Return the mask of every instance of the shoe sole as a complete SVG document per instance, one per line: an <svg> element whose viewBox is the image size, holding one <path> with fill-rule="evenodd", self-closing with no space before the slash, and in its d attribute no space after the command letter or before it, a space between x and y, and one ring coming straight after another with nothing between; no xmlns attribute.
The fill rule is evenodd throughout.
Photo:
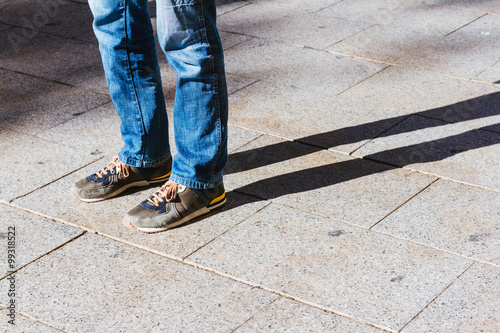
<svg viewBox="0 0 500 333"><path fill-rule="evenodd" d="M146 233L156 233L168 230L181 225L200 216L207 214L218 208L223 207L226 203L226 197L221 202L209 207L204 207L196 211L176 222L171 224L166 227L158 228L140 228L135 226L129 221L125 219L123 220L123 224L136 230Z"/></svg>
<svg viewBox="0 0 500 333"><path fill-rule="evenodd" d="M103 197L99 198L87 199L78 197L71 189L70 193L76 198L81 201L88 203L96 202L105 200L116 196L120 194L126 190L133 187L142 187L158 183L163 183L165 182L169 179L167 178L164 179L156 181L141 181L132 183L125 185L117 190L117 191L110 193L107 195Z"/></svg>

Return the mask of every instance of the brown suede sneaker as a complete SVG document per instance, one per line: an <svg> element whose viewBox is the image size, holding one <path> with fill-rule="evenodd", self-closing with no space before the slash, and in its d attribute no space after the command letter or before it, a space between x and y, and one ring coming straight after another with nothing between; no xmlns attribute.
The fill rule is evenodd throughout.
<svg viewBox="0 0 500 333"><path fill-rule="evenodd" d="M187 222L197 217L210 212L224 205L226 201L224 186L223 183L214 188L201 190L193 189L168 181L159 191L152 195L127 213L124 218L124 224L140 231L148 233L153 233L167 230Z"/></svg>
<svg viewBox="0 0 500 333"><path fill-rule="evenodd" d="M118 156L114 156L112 161L104 168L98 172L83 179L75 183L71 188L70 193L81 201L88 202L94 202L104 200L116 196L131 187L144 186L156 183L163 182L168 179L171 173L172 161L171 157L165 161L155 166L148 168L137 168L124 164L119 161Z"/></svg>

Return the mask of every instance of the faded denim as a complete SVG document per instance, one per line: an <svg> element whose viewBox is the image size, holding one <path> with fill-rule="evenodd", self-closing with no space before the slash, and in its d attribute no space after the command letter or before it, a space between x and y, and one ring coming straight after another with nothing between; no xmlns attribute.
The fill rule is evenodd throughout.
<svg viewBox="0 0 500 333"><path fill-rule="evenodd" d="M174 133L177 152L173 160L171 180L182 185L199 189L212 188L222 183L222 171L227 161L227 124L228 110L227 91L222 47L216 26L215 0L157 0L157 30L159 44L164 52L168 62L177 73L176 91L174 109ZM171 155L168 139L168 123L152 25L147 7L147 0L88 0L94 17L94 31L98 41L110 94L121 121L121 130L124 146L119 153L120 162L136 167L150 167L167 159Z"/></svg>

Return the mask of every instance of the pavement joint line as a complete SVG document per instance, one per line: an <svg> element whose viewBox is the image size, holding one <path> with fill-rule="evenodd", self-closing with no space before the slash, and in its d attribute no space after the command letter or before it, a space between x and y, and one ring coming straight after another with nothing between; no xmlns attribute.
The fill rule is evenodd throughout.
<svg viewBox="0 0 500 333"><path fill-rule="evenodd" d="M73 242L75 240L86 234L85 230L83 232L76 236L66 241L58 246L54 248L34 259L28 263L16 269L0 279L1 282L3 280L14 274L16 274L20 271L24 269L34 263L56 251L63 247L69 243Z"/></svg>
<svg viewBox="0 0 500 333"><path fill-rule="evenodd" d="M234 333L238 331L240 328L265 311L274 303L280 299L280 297L278 296L268 304L262 307L262 309L255 313L241 324L229 333Z"/></svg>
<svg viewBox="0 0 500 333"><path fill-rule="evenodd" d="M0 70L8 71L9 72L27 76L46 81L53 83L61 84L67 86L72 87L76 87L74 85L60 81L59 81L56 79L47 78L42 76L39 76L32 74L11 69L3 67L0 66Z"/></svg>
<svg viewBox="0 0 500 333"><path fill-rule="evenodd" d="M256 80L252 82L234 91L229 94L230 95L234 94L238 92L255 84L261 81L260 80L260 79L249 78L249 79L254 80ZM233 75L235 74L230 74Z"/></svg>
<svg viewBox="0 0 500 333"><path fill-rule="evenodd" d="M440 179L438 178L437 178L433 180L426 186L412 196L406 200L401 204L395 208L390 212L387 214L374 224L367 229L371 230L389 216L405 205L419 195L430 187Z"/></svg>
<svg viewBox="0 0 500 333"><path fill-rule="evenodd" d="M454 30L450 32L443 36L444 37L446 38L447 37L461 29L465 27L482 18L488 15L486 12L484 15L482 15L475 19L469 22Z"/></svg>
<svg viewBox="0 0 500 333"><path fill-rule="evenodd" d="M342 94L357 86L366 81L390 68L391 68L391 65L387 65L387 66L363 79L351 86L346 89L335 95L335 97L337 97Z"/></svg>
<svg viewBox="0 0 500 333"><path fill-rule="evenodd" d="M187 255L182 258L182 261L186 260L189 257L195 253L202 249L222 236L227 233L231 230L235 229L235 228L243 223L266 208L272 203L270 202L269 201L266 205L259 209L249 216L245 218L236 224L232 226L204 244L199 247Z"/></svg>
<svg viewBox="0 0 500 333"><path fill-rule="evenodd" d="M457 277L446 287L432 300L420 311L407 323L399 330L401 331L403 330L412 322L424 311L432 304L433 304L436 299L438 298L452 285L463 275L470 269L471 269L474 264L475 266L475 262L474 262L467 268Z"/></svg>
<svg viewBox="0 0 500 333"><path fill-rule="evenodd" d="M18 314L22 316L32 320L36 322L38 322L44 325L65 333L70 333L67 331L65 331L59 328L45 322L28 314L21 312L16 311L16 314ZM5 306L1 305L0 304L0 308L8 309Z"/></svg>
<svg viewBox="0 0 500 333"><path fill-rule="evenodd" d="M35 192L36 191L48 186L55 182L60 180L84 168L104 158L106 156L102 156L98 158L97 158L86 164L61 176L48 182L48 183L42 185L26 193L16 197L10 200L9 204L14 202L14 201L27 196Z"/></svg>
<svg viewBox="0 0 500 333"><path fill-rule="evenodd" d="M373 24L363 29L362 30L352 34L328 46L327 46L321 50L328 52L329 52L327 49L336 45L346 40L347 39L357 35L358 34L364 33L367 30L377 26L381 26L378 24ZM334 4L331 6L335 5L337 4Z"/></svg>
<svg viewBox="0 0 500 333"><path fill-rule="evenodd" d="M223 16L229 13L231 13L239 9L247 6L251 4L253 4L253 2L247 2L246 4L240 7L235 8L228 11L222 14L216 16L219 17Z"/></svg>

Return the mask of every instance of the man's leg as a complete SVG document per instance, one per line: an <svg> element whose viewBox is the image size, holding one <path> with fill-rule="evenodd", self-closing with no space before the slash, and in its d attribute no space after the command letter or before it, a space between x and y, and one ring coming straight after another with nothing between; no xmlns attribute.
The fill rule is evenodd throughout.
<svg viewBox="0 0 500 333"><path fill-rule="evenodd" d="M166 55L167 60L177 73L177 85L174 109L174 128L177 153L174 157L170 180L161 190L128 213L125 218L126 224L146 232L163 231L221 206L225 201L225 194L222 182L222 173L227 160L227 126L228 110L227 91L222 47L216 26L215 0L157 0L157 18L159 43Z"/></svg>
<svg viewBox="0 0 500 333"><path fill-rule="evenodd" d="M109 91L115 107L120 117L122 137L125 144L118 155L109 165L98 172L76 183L71 191L76 197L84 201L96 201L112 197L133 186L142 186L157 182L163 182L168 178L171 163L166 110L152 28L147 6L147 0L88 0L94 17L94 30L98 40Z"/></svg>

